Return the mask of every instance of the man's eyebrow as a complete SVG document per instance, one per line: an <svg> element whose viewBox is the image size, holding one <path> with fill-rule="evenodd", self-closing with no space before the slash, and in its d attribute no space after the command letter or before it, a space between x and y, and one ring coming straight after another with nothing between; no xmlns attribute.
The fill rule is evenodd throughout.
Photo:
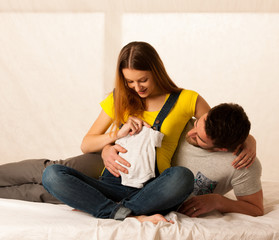
<svg viewBox="0 0 279 240"><path fill-rule="evenodd" d="M201 137L197 134L198 137L203 143L207 144Z"/></svg>
<svg viewBox="0 0 279 240"><path fill-rule="evenodd" d="M195 127L197 127L197 122L198 124L199 119L195 119L197 120L194 122Z"/></svg>
<svg viewBox="0 0 279 240"><path fill-rule="evenodd" d="M203 140L198 134L197 132L198 139L199 138L203 143L207 144L206 141ZM196 128L199 120L200 119L197 119L196 122Z"/></svg>

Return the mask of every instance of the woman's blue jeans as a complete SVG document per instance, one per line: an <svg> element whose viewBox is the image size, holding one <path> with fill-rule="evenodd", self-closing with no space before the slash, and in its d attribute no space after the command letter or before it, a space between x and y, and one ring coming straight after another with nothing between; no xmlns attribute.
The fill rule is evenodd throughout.
<svg viewBox="0 0 279 240"><path fill-rule="evenodd" d="M147 215L159 213L164 215L173 210L176 210L191 193L193 191L194 179L193 173L189 169L180 166L168 168L160 175L156 178L151 180L141 189L121 185L121 178L114 177L108 170L105 170L102 176L98 179L91 178L71 168L61 165L51 165L46 168L43 174L42 182L46 190L56 198L74 208L89 213L95 217L102 218L123 219L129 215Z"/></svg>

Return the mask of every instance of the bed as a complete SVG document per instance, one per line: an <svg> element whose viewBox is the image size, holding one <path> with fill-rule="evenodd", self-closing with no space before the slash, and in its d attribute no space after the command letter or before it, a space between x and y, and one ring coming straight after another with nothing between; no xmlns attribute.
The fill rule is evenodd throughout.
<svg viewBox="0 0 279 240"><path fill-rule="evenodd" d="M166 216L173 220L174 224L162 222L156 225L149 222L141 223L132 218L128 218L123 221L98 219L91 216L83 212L75 211L67 205L59 204L38 203L16 200L4 199L0 199L0 210L1 214L0 223L0 239L7 240L47 240L59 240L64 239L71 240L104 239L108 240L139 239L176 239L193 240L191 239L222 240L246 239L253 240L279 240L279 182L263 182L265 215L260 217L253 217L237 213L221 214L217 211L198 218L191 218L173 211ZM233 198L233 194L231 191L228 196Z"/></svg>
<svg viewBox="0 0 279 240"><path fill-rule="evenodd" d="M79 240L169 239L190 240L237 240L241 239L258 240L279 240L279 185L277 153L276 147L269 143L278 142L278 112L273 110L278 108L278 40L279 26L278 1L245 1L216 1L212 4L204 4L200 1L149 1L105 1L84 0L80 1L28 1L0 1L1 59L1 89L0 151L1 155L0 164L26 159L30 157L54 159L60 155L62 159L80 154L79 145L93 119L97 119L100 109L99 103L110 90L113 83L114 71L115 57L123 44L132 38L150 41L156 45L176 79L181 87L191 88L201 93L212 106L221 101L235 101L243 104L248 111L253 123L253 133L259 141L258 150L264 171L262 179L274 179L274 181L263 181L265 215L260 217L253 217L236 213L222 214L215 212L194 219L175 212L169 213L166 217L173 220L174 224L161 222L155 226L150 222L141 223L129 217L123 221L97 219L85 213L76 211L64 204L38 203L0 198L0 240ZM230 192L228 196L234 199L234 193ZM272 112L275 116L266 118Z"/></svg>

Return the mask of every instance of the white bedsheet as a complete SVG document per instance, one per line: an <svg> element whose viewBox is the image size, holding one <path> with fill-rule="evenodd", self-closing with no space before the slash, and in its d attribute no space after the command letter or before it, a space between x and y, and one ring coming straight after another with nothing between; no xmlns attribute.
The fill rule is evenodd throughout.
<svg viewBox="0 0 279 240"><path fill-rule="evenodd" d="M191 218L175 212L172 212L166 216L176 222L173 224L161 222L155 225L150 222L140 223L136 219L128 218L123 221L97 219L85 213L74 211L69 207L65 205L57 205L42 203L36 203L16 200L4 199L0 199L0 239L7 240L63 240L80 239L84 240L91 239L111 240L138 239L142 240L155 239L181 239L190 240L194 239L219 240L243 239L256 240L279 240L279 182L263 182L264 197L265 215L260 217L251 217L246 215L233 213L229 214L222 214L215 212L199 218Z"/></svg>

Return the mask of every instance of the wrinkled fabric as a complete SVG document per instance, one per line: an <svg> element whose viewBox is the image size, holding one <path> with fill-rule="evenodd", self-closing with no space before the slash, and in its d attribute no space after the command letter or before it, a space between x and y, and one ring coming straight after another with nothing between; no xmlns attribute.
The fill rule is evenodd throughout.
<svg viewBox="0 0 279 240"><path fill-rule="evenodd" d="M78 211L72 211L72 208L62 204L58 205L43 203L35 203L16 200L0 199L0 210L1 214L0 223L0 239L17 240L59 240L63 239L74 240L94 239L119 240L131 239L136 240L151 240L155 239L166 240L172 239L176 240L199 240L203 239L210 240L222 240L226 239L235 240L243 239L252 240L279 240L279 186L278 182L263 182L264 199L265 215L260 217L253 217L237 213L223 214L216 212L211 213L199 218L191 218L175 212L166 215L166 218L173 220L174 224L159 222L156 226L150 222L141 223L137 220L133 218L128 218L123 221L119 221L111 219L97 219L88 214Z"/></svg>

